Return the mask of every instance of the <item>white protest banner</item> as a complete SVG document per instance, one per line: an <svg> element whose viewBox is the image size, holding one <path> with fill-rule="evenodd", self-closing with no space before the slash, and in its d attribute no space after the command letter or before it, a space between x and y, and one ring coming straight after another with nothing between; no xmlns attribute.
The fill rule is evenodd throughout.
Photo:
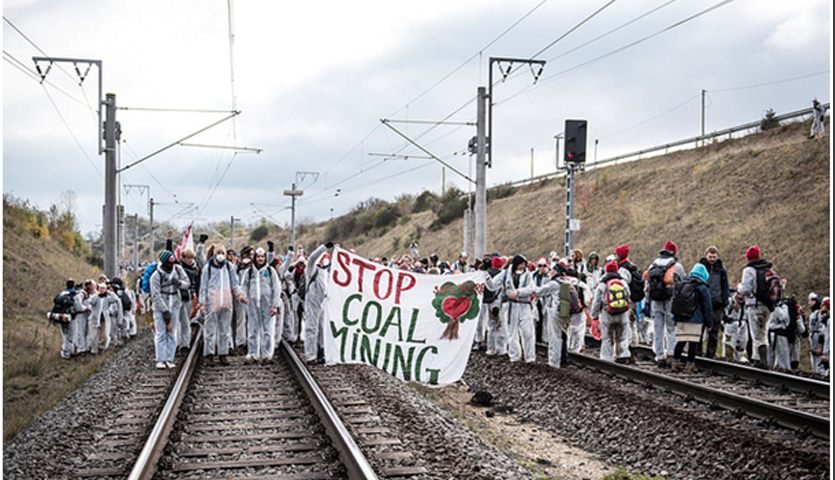
<svg viewBox="0 0 835 480"><path fill-rule="evenodd" d="M373 365L403 380L442 386L460 380L468 362L481 305L485 276L484 272L450 275L427 275L386 267L335 247L324 310L325 314L324 342L327 363L361 363Z"/></svg>

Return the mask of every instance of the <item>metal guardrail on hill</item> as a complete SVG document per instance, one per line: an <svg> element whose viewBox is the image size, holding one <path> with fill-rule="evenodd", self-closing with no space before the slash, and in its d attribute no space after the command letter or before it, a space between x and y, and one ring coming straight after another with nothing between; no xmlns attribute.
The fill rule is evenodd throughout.
<svg viewBox="0 0 835 480"><path fill-rule="evenodd" d="M633 159L629 161L641 159L642 155L662 151L666 154L672 148L693 144L693 148L698 148L701 141L716 141L727 135L729 140L734 133L743 132L760 127L762 120L743 124L707 134L650 147L633 152L585 164L587 170L617 163L622 160ZM553 172L515 181L501 185L518 186L525 185L552 178L560 177L565 175L565 171L559 170ZM775 120L780 122L807 116L813 114L813 108L808 108L776 116ZM831 103L822 104L825 110L829 109Z"/></svg>

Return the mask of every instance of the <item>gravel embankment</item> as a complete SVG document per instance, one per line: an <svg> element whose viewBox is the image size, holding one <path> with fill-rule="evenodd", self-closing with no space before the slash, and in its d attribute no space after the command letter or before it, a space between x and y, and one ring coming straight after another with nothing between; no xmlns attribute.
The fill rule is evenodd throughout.
<svg viewBox="0 0 835 480"><path fill-rule="evenodd" d="M792 433L723 411L712 411L697 402L687 402L672 394L611 378L606 375L571 366L557 371L543 364L510 363L506 357L489 357L480 352L474 352L463 378L474 391L488 391L493 395L495 403L510 409L518 420L539 425L564 438L579 448L604 455L612 464L673 479L829 479L829 442L813 437L799 438Z"/></svg>
<svg viewBox="0 0 835 480"><path fill-rule="evenodd" d="M145 375L153 370L153 336L149 329L143 329L135 338L120 348L119 352L75 391L67 396L55 407L23 429L18 435L3 445L3 477L7 479L31 479L36 478L71 479L76 469L83 466L96 441L102 436L117 417L131 395L133 386L140 384Z"/></svg>

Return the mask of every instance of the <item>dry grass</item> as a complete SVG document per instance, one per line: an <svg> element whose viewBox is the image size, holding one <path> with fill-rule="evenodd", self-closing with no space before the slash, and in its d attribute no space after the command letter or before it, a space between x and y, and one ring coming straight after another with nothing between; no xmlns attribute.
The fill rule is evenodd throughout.
<svg viewBox="0 0 835 480"><path fill-rule="evenodd" d="M69 253L54 240L46 241L36 238L15 223L15 215L4 211L3 262L3 426L4 441L10 439L23 427L53 406L79 385L111 355L78 359L68 362L60 358L61 335L58 327L50 324L44 316L51 307L53 297L62 289L67 278L71 277L78 281L96 276L100 273L82 259Z"/></svg>
<svg viewBox="0 0 835 480"><path fill-rule="evenodd" d="M809 291L829 292L830 219L829 215L830 161L828 139L814 141L806 139L808 123L798 123L736 139L717 142L700 149L683 151L580 173L577 180L575 216L580 219L582 230L574 233L575 246L586 252L597 251L604 257L622 243L631 245L631 259L644 269L668 239L678 243L680 260L689 270L702 256L707 245L717 245L733 285L740 279L747 247L756 243L788 283L788 292L804 297ZM550 180L520 188L514 195L487 203L487 251L508 254L520 252L533 259L553 251L563 252L565 188L562 180ZM408 254L408 245L420 229L420 251L424 256L434 253L454 261L463 246L463 220L457 220L438 232L427 231L435 214L422 211L378 238L332 239L369 257ZM300 240L310 247L325 240L325 223L309 227ZM392 249L394 238L399 238L399 250Z"/></svg>

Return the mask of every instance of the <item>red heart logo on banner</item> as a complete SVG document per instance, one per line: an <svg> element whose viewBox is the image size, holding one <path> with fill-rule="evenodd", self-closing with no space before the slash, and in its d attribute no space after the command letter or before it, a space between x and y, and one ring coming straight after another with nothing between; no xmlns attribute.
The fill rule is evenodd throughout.
<svg viewBox="0 0 835 480"><path fill-rule="evenodd" d="M444 313L450 317L453 321L457 321L461 316L468 312L471 306L471 300L466 296L461 297L447 297L442 304L442 309Z"/></svg>

